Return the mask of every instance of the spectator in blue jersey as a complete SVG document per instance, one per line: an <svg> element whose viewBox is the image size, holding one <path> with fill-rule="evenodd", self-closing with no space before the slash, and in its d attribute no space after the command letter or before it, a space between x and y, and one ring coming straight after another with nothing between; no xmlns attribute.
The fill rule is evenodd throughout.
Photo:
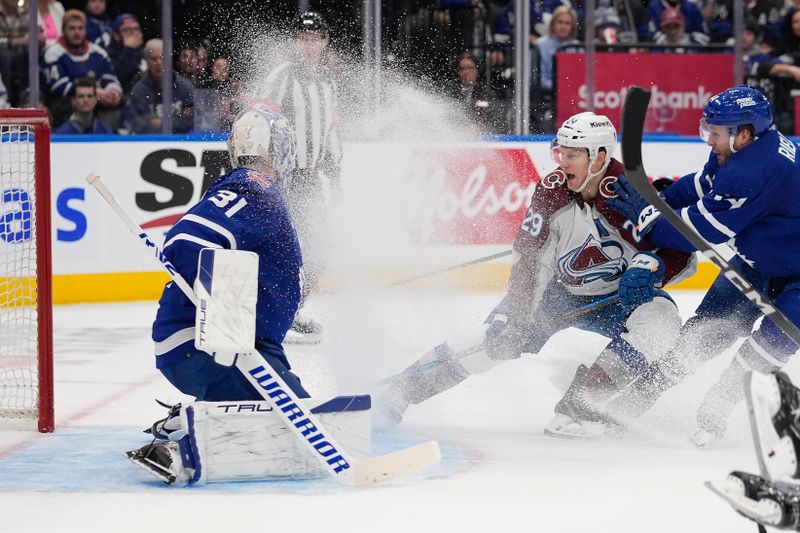
<svg viewBox="0 0 800 533"><path fill-rule="evenodd" d="M729 243L736 254L729 263L756 288L760 290L794 325L800 325L800 162L797 156L797 146L774 128L772 105L759 90L745 86L736 86L712 97L704 109L700 125L702 138L712 148L708 160L700 171L686 175L660 194L701 237L713 244ZM750 370L770 374L780 369L797 349L796 344L767 316L753 332L753 326L762 313L721 273L685 326L674 350L650 366L643 376L611 407L638 414L654 403L659 395L691 373L703 361L716 356L731 347L739 337L746 337L730 364L706 395L697 414L697 429L692 437L698 446L707 446L725 435L728 415L743 396L745 377ZM631 220L643 239L646 235L656 246L691 251L696 249L621 177L614 187L619 196L611 204Z"/></svg>
<svg viewBox="0 0 800 533"><path fill-rule="evenodd" d="M96 87L95 81L91 78L80 78L75 81L75 89L72 98L72 106L74 111L67 121L55 130L55 133L62 134L114 134L113 130L98 118L95 114L95 109L97 104Z"/></svg>
<svg viewBox="0 0 800 533"><path fill-rule="evenodd" d="M112 31L111 40L107 48L107 52L111 60L123 90L123 95L129 95L135 83L144 76L147 69L147 65L144 58L144 43L143 36L139 21L135 16L129 13L118 15L110 25Z"/></svg>
<svg viewBox="0 0 800 533"><path fill-rule="evenodd" d="M699 7L693 2L689 0L651 0L647 8L647 14L650 20L649 25L641 28L644 34L640 36L642 41L656 41L662 32L661 25L661 15L664 10L670 8L676 8L680 10L683 15L685 22L685 31L697 42L701 44L706 44L710 41L705 29L703 17Z"/></svg>
<svg viewBox="0 0 800 533"><path fill-rule="evenodd" d="M97 96L99 105L107 109L117 109L122 101L122 88L117 78L110 60L104 49L86 40L86 18L84 13L78 10L70 10L65 13L63 21L63 36L45 51L42 72L44 83L49 99L49 106L54 116L55 126L60 125L72 110L70 100L74 93L74 80L80 77L93 77L98 81Z"/></svg>
<svg viewBox="0 0 800 533"><path fill-rule="evenodd" d="M161 87L164 72L163 63L163 43L161 39L151 39L145 45L144 51L147 64L147 73L144 78L135 84L123 115L126 126L130 133L161 133L163 112ZM172 133L185 133L192 130L194 122L193 114L194 98L193 88L190 82L179 74L173 72L173 99L170 111L172 119Z"/></svg>
<svg viewBox="0 0 800 533"><path fill-rule="evenodd" d="M85 10L87 17L87 40L105 49L108 45L110 41L111 30L109 17L106 11L107 7L107 0L87 0L85 6Z"/></svg>

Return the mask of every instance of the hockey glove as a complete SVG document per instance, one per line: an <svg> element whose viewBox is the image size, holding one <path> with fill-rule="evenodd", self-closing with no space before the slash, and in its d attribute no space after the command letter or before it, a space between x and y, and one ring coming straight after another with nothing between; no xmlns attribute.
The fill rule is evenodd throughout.
<svg viewBox="0 0 800 533"><path fill-rule="evenodd" d="M633 257L627 269L620 278L619 285L619 292L620 302L626 310L630 311L643 304L653 300L656 286L662 282L665 274L665 267L663 262L656 254L649 252L641 252Z"/></svg>
<svg viewBox="0 0 800 533"><path fill-rule="evenodd" d="M615 182L611 184L611 188L617 194L617 198L612 198L608 200L608 204L613 208L627 217L634 225L636 230L634 233L638 238L642 238L648 234L652 229L656 220L660 216L660 212L646 201L634 188L628 181L624 175L620 175Z"/></svg>
<svg viewBox="0 0 800 533"><path fill-rule="evenodd" d="M485 332L485 344L487 348L487 352L492 359L505 359L517 357L521 353L522 347L525 342L525 337L521 328L511 321L507 315L500 313L494 313L487 321L488 325Z"/></svg>

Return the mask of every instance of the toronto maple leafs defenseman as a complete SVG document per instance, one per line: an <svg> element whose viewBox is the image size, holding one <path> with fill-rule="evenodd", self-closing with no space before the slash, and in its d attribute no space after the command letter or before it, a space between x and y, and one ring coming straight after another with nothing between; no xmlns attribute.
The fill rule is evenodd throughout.
<svg viewBox="0 0 800 533"><path fill-rule="evenodd" d="M664 198L708 243L729 243L737 253L729 263L768 298L793 324L800 325L800 166L797 155L797 146L774 128L771 104L759 90L737 85L712 97L704 109L700 125L702 138L711 148L709 159L700 171L687 175L662 192ZM651 406L661 394L693 371L700 363L729 349L739 337L746 337L730 365L707 393L697 413L697 429L692 437L697 445L706 446L724 436L729 413L742 397L745 374L749 370L768 373L778 370L798 348L770 319L764 319L757 331L752 328L762 313L725 276L719 275L695 312L685 325L676 348L650 367L633 385L608 406L613 415L636 416ZM611 203L636 224L640 235L646 235L654 245L692 251L694 247L622 179L616 183L620 197Z"/></svg>
<svg viewBox="0 0 800 533"><path fill-rule="evenodd" d="M590 368L581 365L565 397L556 405L554 418L545 430L549 435L569 437L592 437L605 428L584 406L585 401L602 401L635 378L646 365L667 351L678 336L681 321L673 301L659 286L691 274L695 266L691 254L672 250L656 250L648 240L637 240L632 233L632 225L608 205L612 184L623 171L622 163L612 158L617 139L615 129L607 117L587 112L570 117L558 131L551 152L558 167L539 182L514 243L514 259L506 296L486 320L486 329L480 338L459 346L444 343L434 348L408 369L390 379L390 384L375 404L381 416L375 422L390 424L399 422L409 404L416 404L456 385L471 374L485 371L499 362L520 357L523 352L537 352L554 333L572 326L602 334L611 340ZM573 318L572 313L618 292L620 301Z"/></svg>

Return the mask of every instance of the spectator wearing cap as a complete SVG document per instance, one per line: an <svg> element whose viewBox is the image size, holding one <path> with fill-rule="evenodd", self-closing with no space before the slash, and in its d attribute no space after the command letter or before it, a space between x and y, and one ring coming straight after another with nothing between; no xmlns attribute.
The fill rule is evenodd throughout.
<svg viewBox="0 0 800 533"><path fill-rule="evenodd" d="M86 0L85 8L84 10L87 16L87 40L105 49L110 44L111 34L110 20L106 11L107 7L107 0Z"/></svg>
<svg viewBox="0 0 800 533"><path fill-rule="evenodd" d="M110 25L112 31L111 38L107 51L122 87L124 95L129 95L135 83L144 76L147 67L144 57L144 45L143 36L139 21L135 16L129 13L118 15Z"/></svg>
<svg viewBox="0 0 800 533"><path fill-rule="evenodd" d="M685 19L681 10L674 8L668 8L661 12L659 23L661 30L656 36L655 43L662 45L682 46L691 45L702 47L704 43L697 42L692 35L687 34L685 30L686 24ZM696 52L700 50L694 49L678 48L669 50L673 53Z"/></svg>
<svg viewBox="0 0 800 533"><path fill-rule="evenodd" d="M60 125L72 110L70 100L74 93L74 80L80 77L90 77L95 79L98 86L97 93L99 104L105 109L118 109L122 100L122 89L111 62L105 50L86 39L86 16L81 10L69 10L64 14L62 30L63 34L56 43L46 49L42 69L43 85L47 90L50 105L55 125Z"/></svg>
<svg viewBox="0 0 800 533"><path fill-rule="evenodd" d="M694 41L701 44L708 44L709 38L705 30L703 17L699 7L693 2L689 0L651 0L647 9L647 13L650 20L649 24L646 28L647 35L641 36L642 40L658 42L662 32L661 25L661 16L664 10L670 8L674 8L680 10L684 20L683 24L684 30L691 38Z"/></svg>
<svg viewBox="0 0 800 533"><path fill-rule="evenodd" d="M75 81L75 89L72 98L72 104L74 111L67 121L55 130L55 133L62 134L110 134L114 133L112 129L99 119L95 114L95 110L97 103L97 98L96 85L94 80L90 78L80 78Z"/></svg>
<svg viewBox="0 0 800 533"><path fill-rule="evenodd" d="M159 39L152 39L145 43L144 52L147 65L147 74L135 84L123 113L124 123L130 133L144 134L161 133L163 112L161 87L164 72L163 49L163 41ZM194 100L194 90L192 84L180 74L173 72L173 99L170 110L172 119L173 133L185 133L193 130L194 120L193 114Z"/></svg>

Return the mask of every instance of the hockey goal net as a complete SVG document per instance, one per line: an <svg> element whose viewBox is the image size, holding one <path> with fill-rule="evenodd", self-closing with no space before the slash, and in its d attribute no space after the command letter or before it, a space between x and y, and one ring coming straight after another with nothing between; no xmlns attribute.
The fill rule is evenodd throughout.
<svg viewBox="0 0 800 533"><path fill-rule="evenodd" d="M33 109L0 109L0 427L37 427L42 433L54 430L53 394L51 264L49 123L45 112Z"/></svg>

